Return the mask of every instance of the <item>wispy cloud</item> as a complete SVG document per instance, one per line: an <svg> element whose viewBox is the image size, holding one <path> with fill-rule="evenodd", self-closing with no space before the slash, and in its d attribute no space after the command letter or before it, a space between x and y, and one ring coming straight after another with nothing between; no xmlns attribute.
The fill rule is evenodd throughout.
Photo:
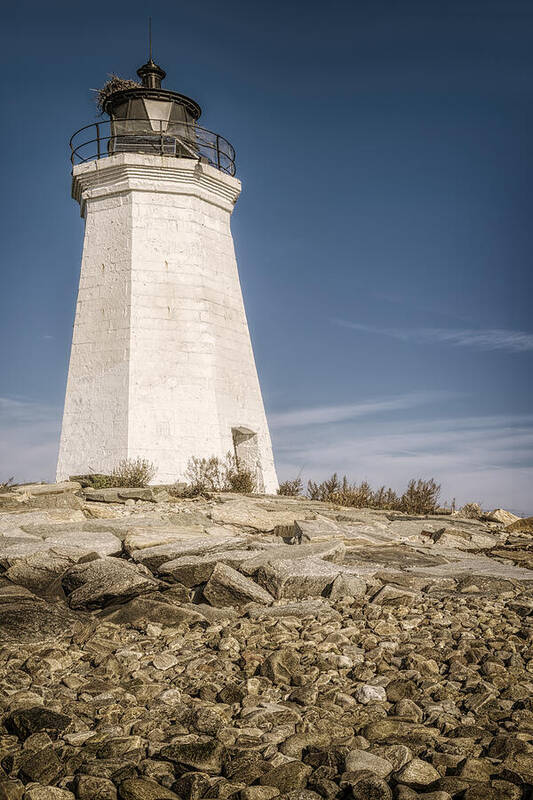
<svg viewBox="0 0 533 800"><path fill-rule="evenodd" d="M518 513L533 514L533 415L502 415L457 417L426 413L424 420L408 418L404 414L398 419L381 418L374 420L369 417L347 420L336 426L313 424L273 429L272 433L280 479L293 477L301 472L304 479L323 479L335 471L358 481L365 479L376 485L389 485L402 490L411 477L433 477L442 484L443 499L457 498L459 504L474 500L487 507L506 507Z"/></svg>
<svg viewBox="0 0 533 800"><path fill-rule="evenodd" d="M533 351L533 334L527 332L502 329L485 329L481 330L471 329L419 328L383 328L342 320L334 320L335 324L360 332L387 336L403 341L413 342L419 344L447 344L460 347L467 347L487 351L502 351L520 353Z"/></svg>
<svg viewBox="0 0 533 800"><path fill-rule="evenodd" d="M442 400L444 396L448 397L452 394L448 392L415 392L394 397L352 404L324 406L292 409L284 412L273 413L268 416L271 427L279 428L296 427L334 423L396 411L408 409Z"/></svg>
<svg viewBox="0 0 533 800"><path fill-rule="evenodd" d="M4 480L12 476L18 481L45 480L53 480L57 455L60 426L60 408L38 403L22 398L0 397L0 480Z"/></svg>

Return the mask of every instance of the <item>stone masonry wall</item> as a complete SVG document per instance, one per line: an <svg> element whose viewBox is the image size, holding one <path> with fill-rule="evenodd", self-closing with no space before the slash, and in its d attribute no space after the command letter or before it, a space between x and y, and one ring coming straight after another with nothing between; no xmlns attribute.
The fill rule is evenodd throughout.
<svg viewBox="0 0 533 800"><path fill-rule="evenodd" d="M230 215L240 190L240 182L211 167L186 159L122 154L75 168L73 190L86 216L86 234L58 473L59 478L91 468L106 471L121 457L146 457L159 467L155 481L166 482L182 479L190 456L224 455L233 448L232 428L245 427L257 433L257 468L260 487L272 492L277 486L271 446L243 303L230 227ZM111 352L122 370L119 382L109 366Z"/></svg>

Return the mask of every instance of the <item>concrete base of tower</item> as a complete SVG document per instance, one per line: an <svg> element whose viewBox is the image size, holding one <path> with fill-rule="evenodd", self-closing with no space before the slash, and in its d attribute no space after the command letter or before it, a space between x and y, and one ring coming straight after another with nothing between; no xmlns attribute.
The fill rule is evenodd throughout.
<svg viewBox="0 0 533 800"><path fill-rule="evenodd" d="M240 182L208 165L189 159L133 154L121 154L73 167L73 191L85 220L85 237L57 472L58 479L87 472L108 472L123 458L145 457L157 467L156 482L169 483L185 479L189 458L234 455L255 474L258 490L273 493L278 486L266 418L246 319L230 227L231 212L240 192Z"/></svg>

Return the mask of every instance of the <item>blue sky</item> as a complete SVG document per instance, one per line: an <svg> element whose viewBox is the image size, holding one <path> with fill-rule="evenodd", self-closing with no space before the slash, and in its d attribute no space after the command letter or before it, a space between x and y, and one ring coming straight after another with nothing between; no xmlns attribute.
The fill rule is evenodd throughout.
<svg viewBox="0 0 533 800"><path fill-rule="evenodd" d="M244 294L280 477L321 478L334 471L400 488L413 476L434 477L443 485L443 497L533 513L533 317L531 313L533 229L533 8L529 2L488 0L319 2L251 3L241 0L193 4L124 2L80 4L19 1L4 10L1 151L2 278L0 300L0 477L40 480L53 478L84 230L77 205L70 199L68 141L74 130L96 119L93 92L112 71L129 78L146 58L146 17L153 15L154 57L167 71L166 86L195 98L203 108L202 124L225 135L235 147L243 192L232 220Z"/></svg>

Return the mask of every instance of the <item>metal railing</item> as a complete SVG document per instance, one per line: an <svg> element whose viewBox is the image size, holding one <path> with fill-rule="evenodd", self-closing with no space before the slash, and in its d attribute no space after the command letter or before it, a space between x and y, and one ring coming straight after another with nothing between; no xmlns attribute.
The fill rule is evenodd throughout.
<svg viewBox="0 0 533 800"><path fill-rule="evenodd" d="M76 131L70 139L71 161L73 165L103 158L118 153L129 152L205 160L214 167L230 175L235 175L235 150L225 138L193 123L148 119L132 119L107 120L91 124Z"/></svg>

